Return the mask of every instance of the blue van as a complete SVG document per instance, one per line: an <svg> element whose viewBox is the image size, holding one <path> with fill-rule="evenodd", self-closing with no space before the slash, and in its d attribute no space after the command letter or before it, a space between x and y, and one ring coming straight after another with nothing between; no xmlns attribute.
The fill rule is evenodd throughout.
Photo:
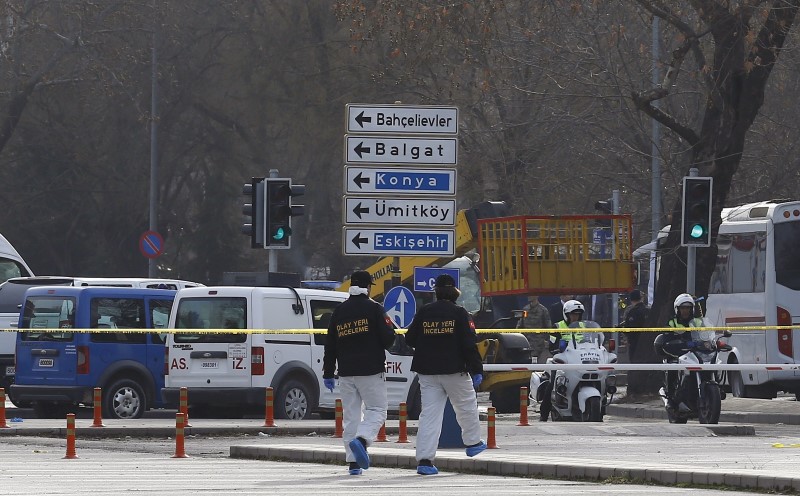
<svg viewBox="0 0 800 496"><path fill-rule="evenodd" d="M15 398L24 403L31 403L39 418L60 418L79 405L92 406L94 387L102 388L103 418L129 419L141 417L146 410L163 406L159 392L164 387L165 335L157 333L126 332L122 329L157 329L166 327L176 290L98 287L72 287L50 286L27 289L20 318L16 347L16 383L11 386ZM75 332L71 329L120 329L120 332ZM35 329L51 329L46 333Z"/></svg>

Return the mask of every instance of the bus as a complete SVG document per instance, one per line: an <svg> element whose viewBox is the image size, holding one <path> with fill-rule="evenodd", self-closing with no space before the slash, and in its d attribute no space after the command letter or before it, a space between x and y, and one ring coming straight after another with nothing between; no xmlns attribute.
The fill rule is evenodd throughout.
<svg viewBox="0 0 800 496"><path fill-rule="evenodd" d="M728 342L735 349L720 356L729 364L796 364L800 355L800 329L769 329L768 326L797 326L800 322L800 258L796 249L800 244L800 201L785 202L765 201L723 209L720 228L716 242L718 250L716 265L710 281L705 319L709 326L766 326L767 330L733 330ZM725 381L735 397L774 398L779 392L794 393L800 400L800 372L796 371L728 371Z"/></svg>

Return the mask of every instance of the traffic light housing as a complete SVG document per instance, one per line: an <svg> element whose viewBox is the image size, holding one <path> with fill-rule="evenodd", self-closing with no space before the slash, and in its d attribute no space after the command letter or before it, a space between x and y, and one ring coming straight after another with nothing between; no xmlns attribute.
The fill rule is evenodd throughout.
<svg viewBox="0 0 800 496"><path fill-rule="evenodd" d="M713 183L712 177L683 177L683 189L681 246L709 247L711 243L712 187Z"/></svg>
<svg viewBox="0 0 800 496"><path fill-rule="evenodd" d="M304 214L304 205L292 205L292 198L303 195L305 190L305 185L292 185L291 179L285 178L266 178L264 209L265 229L263 244L264 248L273 249L287 249L291 247L291 238L292 232L291 221L293 216L299 216Z"/></svg>
<svg viewBox="0 0 800 496"><path fill-rule="evenodd" d="M613 214L614 212L613 198L606 200L601 200L596 202L594 208L598 211L604 214L609 215ZM611 219L597 219L594 224L598 227L605 227L610 228L612 224Z"/></svg>
<svg viewBox="0 0 800 496"><path fill-rule="evenodd" d="M242 213L246 218L241 228L242 233L251 237L251 248L263 248L264 230L265 225L264 210L265 178L261 177L253 177L250 183L245 183L243 187L243 193L247 198L247 203L243 204Z"/></svg>

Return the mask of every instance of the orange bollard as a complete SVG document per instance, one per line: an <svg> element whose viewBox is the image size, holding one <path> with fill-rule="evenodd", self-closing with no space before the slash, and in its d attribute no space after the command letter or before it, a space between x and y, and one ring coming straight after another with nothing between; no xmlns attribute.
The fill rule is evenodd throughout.
<svg viewBox="0 0 800 496"><path fill-rule="evenodd" d="M487 422L488 426L487 439L487 448L492 449L497 449L495 427L495 415L496 411L495 407L489 407L487 413Z"/></svg>
<svg viewBox="0 0 800 496"><path fill-rule="evenodd" d="M94 390L93 401L93 423L91 427L104 427L102 419L102 395L101 388L95 386Z"/></svg>
<svg viewBox="0 0 800 496"><path fill-rule="evenodd" d="M180 387L179 406L179 412L184 413L184 427L193 427L189 422L188 407L188 387Z"/></svg>
<svg viewBox="0 0 800 496"><path fill-rule="evenodd" d="M9 428L6 422L5 403L6 400L4 388L0 388L0 428Z"/></svg>
<svg viewBox="0 0 800 496"><path fill-rule="evenodd" d="M335 399L335 429L334 438L342 438L343 434L343 414L342 399Z"/></svg>
<svg viewBox="0 0 800 496"><path fill-rule="evenodd" d="M184 443L185 439L184 435L185 421L185 417L183 413L176 413L176 428L175 443L176 441L175 453L171 458L188 458L185 452L185 447Z"/></svg>
<svg viewBox="0 0 800 496"><path fill-rule="evenodd" d="M272 387L266 387L266 393L265 422L264 427L275 427L274 418L274 395Z"/></svg>
<svg viewBox="0 0 800 496"><path fill-rule="evenodd" d="M388 442L386 435L386 427L385 422L384 422L379 431L376 440L376 442Z"/></svg>
<svg viewBox="0 0 800 496"><path fill-rule="evenodd" d="M529 426L528 417L528 387L524 386L520 388L520 418L518 426Z"/></svg>
<svg viewBox="0 0 800 496"><path fill-rule="evenodd" d="M71 413L66 415L67 422L66 455L62 458L67 459L75 459L79 457L76 455L75 438L75 414Z"/></svg>
<svg viewBox="0 0 800 496"><path fill-rule="evenodd" d="M399 405L399 427L398 438L397 443L408 443L407 434L407 406L405 402L401 402Z"/></svg>

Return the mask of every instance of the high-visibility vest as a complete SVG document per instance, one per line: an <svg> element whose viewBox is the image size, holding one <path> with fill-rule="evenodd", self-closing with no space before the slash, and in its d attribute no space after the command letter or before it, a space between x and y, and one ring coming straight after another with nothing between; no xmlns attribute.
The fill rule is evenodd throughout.
<svg viewBox="0 0 800 496"><path fill-rule="evenodd" d="M558 329L568 329L568 332L561 332L561 339L564 339L570 342L573 338L573 334L576 342L581 341L584 333L580 332L571 331L569 325L563 320L557 323L556 325ZM585 324L583 321L579 321L580 328L585 328ZM550 341L554 343L556 342L556 337L551 335Z"/></svg>
<svg viewBox="0 0 800 496"><path fill-rule="evenodd" d="M702 319L698 318L692 318L687 326L678 322L677 319L674 318L669 320L668 325L669 327L678 328L691 328L704 327ZM686 332L682 330L680 330L675 332Z"/></svg>

